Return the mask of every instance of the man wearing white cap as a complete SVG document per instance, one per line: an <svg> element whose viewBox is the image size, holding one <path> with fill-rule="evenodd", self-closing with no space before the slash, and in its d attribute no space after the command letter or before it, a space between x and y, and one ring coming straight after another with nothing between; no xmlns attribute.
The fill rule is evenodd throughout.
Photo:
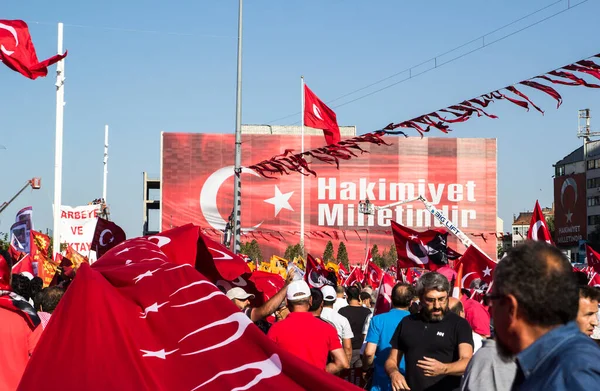
<svg viewBox="0 0 600 391"><path fill-rule="evenodd" d="M335 328L314 316L309 311L312 300L308 284L302 280L292 281L288 287L286 297L287 305L291 313L283 320L274 324L270 329L267 336L285 350L321 369L325 370L330 373L336 373L349 367L349 362L339 341ZM332 362L327 363L328 353L332 354Z"/></svg>
<svg viewBox="0 0 600 391"><path fill-rule="evenodd" d="M337 296L336 291L332 286L326 285L321 288L323 296L323 309L321 313L321 318L333 324L336 329L339 338L349 361L351 360L352 354L352 347L351 340L354 336L349 322L347 318L341 315L336 311L333 308Z"/></svg>
<svg viewBox="0 0 600 391"><path fill-rule="evenodd" d="M295 275L292 270L287 276L284 287L271 298L261 306L254 308L250 306L250 300L253 300L255 296L246 292L242 287L234 287L227 291L226 296L243 312L254 322L264 319L277 311L277 310L283 301L288 287L293 280Z"/></svg>

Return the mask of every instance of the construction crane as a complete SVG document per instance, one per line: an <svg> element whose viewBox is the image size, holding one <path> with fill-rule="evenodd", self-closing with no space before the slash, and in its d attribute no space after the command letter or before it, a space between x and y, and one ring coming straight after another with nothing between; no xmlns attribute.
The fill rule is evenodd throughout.
<svg viewBox="0 0 600 391"><path fill-rule="evenodd" d="M25 190L26 189L27 189L30 185L32 189L36 190L41 188L41 178L33 178L29 180L25 183L25 184L9 201L5 202L3 202L0 206L0 214Z"/></svg>

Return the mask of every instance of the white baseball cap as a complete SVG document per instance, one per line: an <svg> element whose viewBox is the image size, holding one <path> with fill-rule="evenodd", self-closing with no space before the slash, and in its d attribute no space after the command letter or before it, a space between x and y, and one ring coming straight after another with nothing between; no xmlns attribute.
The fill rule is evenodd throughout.
<svg viewBox="0 0 600 391"><path fill-rule="evenodd" d="M286 295L287 300L294 301L298 300L305 299L311 296L310 289L307 283L303 280L296 280L289 284Z"/></svg>
<svg viewBox="0 0 600 391"><path fill-rule="evenodd" d="M336 291L333 287L329 285L326 285L321 288L321 291L323 295L323 299L326 301L335 301L337 297Z"/></svg>
<svg viewBox="0 0 600 391"><path fill-rule="evenodd" d="M244 300L248 299L250 300L254 299L255 295L247 293L243 288L237 287L235 287L226 292L226 296L231 300L236 299L240 300Z"/></svg>

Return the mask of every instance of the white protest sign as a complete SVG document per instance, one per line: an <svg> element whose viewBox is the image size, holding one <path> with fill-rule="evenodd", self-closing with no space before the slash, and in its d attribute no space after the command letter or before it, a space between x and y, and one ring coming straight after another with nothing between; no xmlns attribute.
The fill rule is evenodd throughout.
<svg viewBox="0 0 600 391"><path fill-rule="evenodd" d="M100 205L91 205L72 207L63 205L61 208L61 231L60 233L61 243L66 243L79 253L86 256L90 249L97 221L98 214L100 210Z"/></svg>

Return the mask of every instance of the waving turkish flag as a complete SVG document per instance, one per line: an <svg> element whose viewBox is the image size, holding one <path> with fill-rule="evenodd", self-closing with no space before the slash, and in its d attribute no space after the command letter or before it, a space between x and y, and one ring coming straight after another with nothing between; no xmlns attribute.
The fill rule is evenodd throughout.
<svg viewBox="0 0 600 391"><path fill-rule="evenodd" d="M462 274L459 272L460 277L456 278L460 280L460 288L470 289L470 283L476 279L481 279L480 289L484 291L489 287L493 279L493 272L497 264L475 247L471 245L467 249L464 254L455 265L455 270L458 271L462 268Z"/></svg>
<svg viewBox="0 0 600 391"><path fill-rule="evenodd" d="M379 286L383 276L385 273L373 262L369 262L366 269L364 279L364 284L369 285L375 289L377 289Z"/></svg>
<svg viewBox="0 0 600 391"><path fill-rule="evenodd" d="M555 245L554 243L546 221L538 201L536 200L535 208L532 217L529 229L527 234L527 238L536 241L545 241L549 244Z"/></svg>
<svg viewBox="0 0 600 391"><path fill-rule="evenodd" d="M344 284L342 283L348 278L349 274L349 273L345 266L340 262L338 264L338 276L340 280L340 284Z"/></svg>
<svg viewBox="0 0 600 391"><path fill-rule="evenodd" d="M593 250L590 246L586 244L586 248L587 262L588 266L592 268L596 272L600 272L600 254Z"/></svg>
<svg viewBox="0 0 600 391"><path fill-rule="evenodd" d="M341 139L340 132L335 112L326 105L304 84L304 95L305 99L304 116L304 124L310 127L323 130L327 145L338 143Z"/></svg>
<svg viewBox="0 0 600 391"><path fill-rule="evenodd" d="M46 76L48 72L47 67L61 60L66 57L67 53L60 55L56 55L43 61L39 61L33 44L31 38L27 24L21 20L0 20L0 59L5 65L14 70L31 79L35 79L41 76Z"/></svg>
<svg viewBox="0 0 600 391"><path fill-rule="evenodd" d="M18 390L31 391L40 390L40 378L51 384L60 384L60 390L193 390L206 391L229 390L360 390L350 384L307 363L272 342L213 284L187 263L174 263L166 253L175 251L173 243L187 243L187 247L176 249L182 253L196 255L196 244L188 241L191 229L177 231L182 237L169 231L148 237L129 240L112 249L90 267L84 263L53 314L28 364ZM69 368L68 375L52 366L48 362L61 362L61 368ZM66 335L70 343L59 343ZM204 260L198 259L191 263L201 264Z"/></svg>
<svg viewBox="0 0 600 391"><path fill-rule="evenodd" d="M353 285L358 282L358 283L362 283L364 280L364 275L362 271L358 266L354 266L350 273L348 277L343 283L342 285L347 287Z"/></svg>
<svg viewBox="0 0 600 391"><path fill-rule="evenodd" d="M384 273L382 277L381 283L378 290L378 295L376 301L374 314L376 315L388 312L392 308L392 304L391 297L393 288L395 284L394 278L386 273Z"/></svg>
<svg viewBox="0 0 600 391"><path fill-rule="evenodd" d="M91 245L91 249L96 251L97 257L98 259L113 247L126 240L126 234L118 225L113 222L98 217L93 239Z"/></svg>
<svg viewBox="0 0 600 391"><path fill-rule="evenodd" d="M442 229L436 230L429 230L422 232L418 232L392 221L392 230L398 256L398 268L422 267L429 270L434 271L448 264L447 249L447 240L448 232Z"/></svg>
<svg viewBox="0 0 600 391"><path fill-rule="evenodd" d="M367 267L369 263L373 261L372 255L371 248L369 248L366 256L364 260L361 269L362 267L363 272L367 270Z"/></svg>
<svg viewBox="0 0 600 391"><path fill-rule="evenodd" d="M31 257L29 254L27 254L12 266L12 274L16 274L27 273L33 278L35 276L34 273Z"/></svg>

